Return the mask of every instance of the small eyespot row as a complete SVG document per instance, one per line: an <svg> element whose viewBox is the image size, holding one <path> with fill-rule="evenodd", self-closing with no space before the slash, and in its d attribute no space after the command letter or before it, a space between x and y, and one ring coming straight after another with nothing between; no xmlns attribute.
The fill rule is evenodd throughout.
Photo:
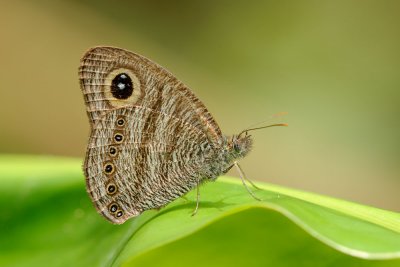
<svg viewBox="0 0 400 267"><path fill-rule="evenodd" d="M110 162L109 162L105 164L104 167L104 172L109 175L110 173L111 175L114 171L114 165Z"/></svg>
<svg viewBox="0 0 400 267"><path fill-rule="evenodd" d="M117 133L114 135L114 139L116 143L121 143L123 141L124 137L121 133Z"/></svg>

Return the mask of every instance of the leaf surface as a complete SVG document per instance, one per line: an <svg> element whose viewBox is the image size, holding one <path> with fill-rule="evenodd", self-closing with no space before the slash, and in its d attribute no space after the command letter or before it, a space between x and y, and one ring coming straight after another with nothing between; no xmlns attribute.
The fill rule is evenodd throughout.
<svg viewBox="0 0 400 267"><path fill-rule="evenodd" d="M254 200L236 178L222 177L201 187L200 209L196 216L191 216L195 203L195 194L191 191L185 199L181 198L158 211L148 211L122 225L112 225L96 213L86 193L80 160L67 158L2 155L0 159L0 204L2 212L0 216L2 235L0 242L0 266L70 266L72 261L74 266L136 266L146 264L162 264L166 266L201 265L216 266L226 265L235 266L264 266L268 263L278 266L331 266L336 263L345 266L400 266L400 214L333 198L268 184L257 183L262 189L254 192L262 201Z"/></svg>

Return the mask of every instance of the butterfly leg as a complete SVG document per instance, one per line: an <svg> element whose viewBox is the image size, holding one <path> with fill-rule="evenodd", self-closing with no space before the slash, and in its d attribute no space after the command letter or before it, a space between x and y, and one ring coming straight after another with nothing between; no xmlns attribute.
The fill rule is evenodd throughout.
<svg viewBox="0 0 400 267"><path fill-rule="evenodd" d="M199 206L200 196L199 184L199 180L197 180L197 184L196 188L197 192L196 197L196 206L191 216L193 216L197 214Z"/></svg>
<svg viewBox="0 0 400 267"><path fill-rule="evenodd" d="M246 178L242 170L236 161L234 164L238 171L241 179L242 183L251 196L255 199L259 201L261 201L261 199L254 195L254 194L247 185L245 181L245 180L247 181L256 188L259 189L259 188L254 185L251 181Z"/></svg>
<svg viewBox="0 0 400 267"><path fill-rule="evenodd" d="M259 190L261 190L261 188L260 188L254 184L251 180L246 177L243 171L240 166L236 161L234 164L238 170L240 175L241 175L242 180L243 178L248 182L255 188Z"/></svg>

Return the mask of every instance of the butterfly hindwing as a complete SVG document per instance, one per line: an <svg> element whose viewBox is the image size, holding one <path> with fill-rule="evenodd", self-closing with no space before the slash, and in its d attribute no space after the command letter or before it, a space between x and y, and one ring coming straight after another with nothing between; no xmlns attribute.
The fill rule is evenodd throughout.
<svg viewBox="0 0 400 267"><path fill-rule="evenodd" d="M108 113L94 125L89 143L86 166L87 185L92 198L100 212L108 219L120 221L139 214L146 209L161 207L192 189L197 184L198 172L212 156L212 149L205 134L186 122L166 115L138 108L127 108L125 109L118 109ZM155 128L145 130L146 124L137 117L153 117ZM123 139L120 143L114 139L117 134L121 135ZM114 204L118 206L117 211L113 212L109 209ZM120 119L124 119L124 127L117 126ZM168 127L162 127L162 121L168 121ZM120 209L121 218L115 218ZM107 166L113 166L111 171L106 170ZM110 185L113 190L109 193ZM203 150L200 144L204 143ZM210 154L207 158L207 150Z"/></svg>

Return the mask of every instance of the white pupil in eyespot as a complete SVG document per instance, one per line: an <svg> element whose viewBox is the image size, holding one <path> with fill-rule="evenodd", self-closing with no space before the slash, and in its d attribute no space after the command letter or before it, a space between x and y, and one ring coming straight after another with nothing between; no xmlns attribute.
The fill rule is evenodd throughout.
<svg viewBox="0 0 400 267"><path fill-rule="evenodd" d="M126 89L125 88L125 84L121 82L122 83L118 83L118 85L117 85L120 90Z"/></svg>

